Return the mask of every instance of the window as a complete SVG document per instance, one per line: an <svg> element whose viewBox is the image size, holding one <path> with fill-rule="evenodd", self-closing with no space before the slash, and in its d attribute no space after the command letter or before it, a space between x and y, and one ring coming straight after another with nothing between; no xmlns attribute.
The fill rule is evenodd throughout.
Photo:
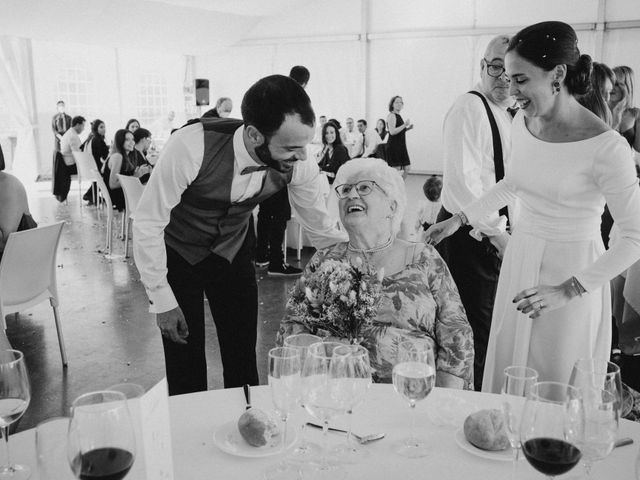
<svg viewBox="0 0 640 480"><path fill-rule="evenodd" d="M167 99L167 82L163 75L155 73L148 73L140 75L139 79L137 99L138 103L138 118L143 125L150 125L160 117L166 114L168 102Z"/></svg>
<svg viewBox="0 0 640 480"><path fill-rule="evenodd" d="M86 117L96 108L93 104L94 94L94 87L93 82L86 68L80 67L63 67L58 72L58 76L56 84L56 98L64 101L67 113L71 115L82 115Z"/></svg>

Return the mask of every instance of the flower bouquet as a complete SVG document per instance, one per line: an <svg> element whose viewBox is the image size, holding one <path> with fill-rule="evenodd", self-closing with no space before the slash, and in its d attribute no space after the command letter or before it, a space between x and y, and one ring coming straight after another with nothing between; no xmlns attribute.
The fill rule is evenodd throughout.
<svg viewBox="0 0 640 480"><path fill-rule="evenodd" d="M287 309L293 320L307 328L311 333L324 337L332 336L347 340L351 343L360 343L366 332L376 326L377 309L381 290L382 271L378 272L359 257L352 261L346 260L325 259L321 264L314 268L294 286L288 301Z"/></svg>

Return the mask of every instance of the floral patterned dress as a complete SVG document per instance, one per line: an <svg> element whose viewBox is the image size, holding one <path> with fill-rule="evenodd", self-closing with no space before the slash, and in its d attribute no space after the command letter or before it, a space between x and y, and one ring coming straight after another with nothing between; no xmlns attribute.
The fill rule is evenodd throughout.
<svg viewBox="0 0 640 480"><path fill-rule="evenodd" d="M398 344L406 340L428 343L436 353L436 385L469 389L473 389L473 363L474 355L472 331L461 302L457 288L445 263L433 247L416 242L408 251L404 270L382 278L382 290L376 322L376 327L366 332L361 344L369 350L371 365L375 371L373 380L389 383L397 354ZM343 260L348 254L346 242L318 251L307 264L303 277L313 271L326 259ZM277 343L281 345L285 337L293 334L309 332L307 327L299 322L289 308L278 333ZM299 282L293 289L300 288Z"/></svg>

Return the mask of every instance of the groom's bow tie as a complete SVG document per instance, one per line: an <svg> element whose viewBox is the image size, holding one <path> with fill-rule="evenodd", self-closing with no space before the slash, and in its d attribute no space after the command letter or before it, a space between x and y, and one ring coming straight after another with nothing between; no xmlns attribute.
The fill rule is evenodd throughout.
<svg viewBox="0 0 640 480"><path fill-rule="evenodd" d="M268 167L267 165L262 165L258 166L252 166L246 167L241 171L241 175L244 175L260 171L266 170Z"/></svg>

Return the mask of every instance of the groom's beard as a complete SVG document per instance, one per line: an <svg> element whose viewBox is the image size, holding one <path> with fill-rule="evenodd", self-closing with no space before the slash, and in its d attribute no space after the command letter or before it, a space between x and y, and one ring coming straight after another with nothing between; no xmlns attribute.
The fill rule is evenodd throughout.
<svg viewBox="0 0 640 480"><path fill-rule="evenodd" d="M265 142L254 150L260 161L269 167L280 172L288 172L292 167L291 165L283 161L275 160L271 155L269 148L269 143L266 139Z"/></svg>

